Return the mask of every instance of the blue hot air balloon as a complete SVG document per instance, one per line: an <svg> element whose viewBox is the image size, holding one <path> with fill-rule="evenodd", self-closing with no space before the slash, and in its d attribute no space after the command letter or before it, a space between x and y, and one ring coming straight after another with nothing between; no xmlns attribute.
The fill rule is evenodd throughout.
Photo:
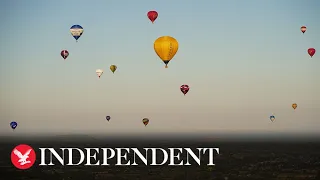
<svg viewBox="0 0 320 180"><path fill-rule="evenodd" d="M76 40L77 42L78 40L81 36L82 35L84 30L83 30L82 26L78 25L73 25L70 29L70 31L72 35Z"/></svg>
<svg viewBox="0 0 320 180"><path fill-rule="evenodd" d="M13 130L16 129L17 125L18 126L17 122L13 121L10 123L10 126Z"/></svg>
<svg viewBox="0 0 320 180"><path fill-rule="evenodd" d="M271 114L270 119L272 122L275 120L275 116L273 115L272 116Z"/></svg>
<svg viewBox="0 0 320 180"><path fill-rule="evenodd" d="M110 121L109 120L112 118L110 116L106 116L106 120Z"/></svg>

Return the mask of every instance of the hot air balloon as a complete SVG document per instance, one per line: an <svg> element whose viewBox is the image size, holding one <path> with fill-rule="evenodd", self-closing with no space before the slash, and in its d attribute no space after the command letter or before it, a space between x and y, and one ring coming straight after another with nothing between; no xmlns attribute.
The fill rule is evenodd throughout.
<svg viewBox="0 0 320 180"><path fill-rule="evenodd" d="M311 57L312 58L316 52L317 51L313 48L309 48L308 51L308 53Z"/></svg>
<svg viewBox="0 0 320 180"><path fill-rule="evenodd" d="M10 126L14 131L18 125L18 123L14 121L10 122Z"/></svg>
<svg viewBox="0 0 320 180"><path fill-rule="evenodd" d="M111 117L110 116L106 116L106 120L109 121L110 121Z"/></svg>
<svg viewBox="0 0 320 180"><path fill-rule="evenodd" d="M97 69L96 72L97 76L100 78L103 73L103 70L99 69Z"/></svg>
<svg viewBox="0 0 320 180"><path fill-rule="evenodd" d="M297 104L295 103L293 103L292 106L293 109L296 109L297 108Z"/></svg>
<svg viewBox="0 0 320 180"><path fill-rule="evenodd" d="M117 70L117 66L116 65L112 65L111 64L110 69L113 73Z"/></svg>
<svg viewBox="0 0 320 180"><path fill-rule="evenodd" d="M306 26L302 26L301 28L301 32L304 34L305 33L307 29Z"/></svg>
<svg viewBox="0 0 320 180"><path fill-rule="evenodd" d="M168 66L167 66L171 59L174 57L178 50L179 46L178 42L175 38L168 36L161 36L163 37L159 37L154 43L154 49L156 53L160 58L166 65L165 67L168 68Z"/></svg>
<svg viewBox="0 0 320 180"><path fill-rule="evenodd" d="M148 17L151 22L154 23L154 22L157 18L158 17L158 13L155 11L149 11L147 14Z"/></svg>
<svg viewBox="0 0 320 180"><path fill-rule="evenodd" d="M65 59L69 56L69 52L66 50L62 50L61 53L61 57L62 55L63 59Z"/></svg>
<svg viewBox="0 0 320 180"><path fill-rule="evenodd" d="M148 118L144 118L142 121L145 126L147 126L149 122L149 119Z"/></svg>
<svg viewBox="0 0 320 180"><path fill-rule="evenodd" d="M183 94L186 95L187 94L189 90L189 86L184 84L185 85L181 85L180 89Z"/></svg>
<svg viewBox="0 0 320 180"><path fill-rule="evenodd" d="M275 116L273 115L272 116L271 114L270 119L272 122L275 120Z"/></svg>
<svg viewBox="0 0 320 180"><path fill-rule="evenodd" d="M70 31L72 35L76 40L77 42L78 40L81 36L82 35L84 30L83 30L82 26L78 25L73 25L70 29Z"/></svg>

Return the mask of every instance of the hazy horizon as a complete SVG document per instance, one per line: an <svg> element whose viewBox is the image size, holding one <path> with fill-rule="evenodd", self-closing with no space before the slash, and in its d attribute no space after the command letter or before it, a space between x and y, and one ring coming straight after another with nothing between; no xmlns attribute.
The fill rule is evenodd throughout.
<svg viewBox="0 0 320 180"><path fill-rule="evenodd" d="M148 143L159 144L169 142L181 144L195 144L204 142L219 143L234 143L238 142L243 143L247 142L258 143L275 143L279 142L288 143L320 143L320 137L319 133L315 134L307 133L301 134L303 133L276 133L272 134L268 133L245 133L231 134L213 133L215 134L203 133L183 133L185 134L179 133L169 133L165 134L161 133L158 134L154 133L146 135L144 134L111 134L107 135L103 134L91 134L87 135L83 134L50 134L30 134L22 136L17 134L13 135L7 135L1 136L0 141L1 143L5 142L16 143L14 142L35 143L53 143L57 142L62 143L93 143L119 143L128 145L127 143L131 144L144 143Z"/></svg>
<svg viewBox="0 0 320 180"><path fill-rule="evenodd" d="M192 0L162 1L127 1L123 0L111 1L47 1L33 0L0 1L0 16L2 24L0 32L0 131L3 136L24 136L35 134L144 134L142 135L177 133L254 133L259 132L267 134L283 133L320 134L320 82L320 56L318 51L311 59L306 50L311 47L320 50L320 31L319 12L320 1L312 0L307 2L295 0L269 1L236 0L214 1L205 0L200 3ZM153 43L159 36L171 35L179 41L179 50L166 69L163 63L153 50ZM84 32L77 43L68 30L75 24L79 24L84 28ZM150 10L156 10L160 15L153 25L145 14ZM182 84L189 84L190 90L185 97L179 90ZM59 53L66 48L70 54L65 62ZM18 127L14 132L8 124L12 121L18 122ZM104 73L99 80L96 75L95 69L103 69ZM114 75L108 68L113 64L119 66ZM146 117L150 119L149 125L145 128L141 120ZM306 33L302 34L299 28L304 25L308 27ZM297 110L292 110L291 103L298 103ZM272 123L269 118L273 114L277 119ZM109 123L104 117L108 115L112 117Z"/></svg>

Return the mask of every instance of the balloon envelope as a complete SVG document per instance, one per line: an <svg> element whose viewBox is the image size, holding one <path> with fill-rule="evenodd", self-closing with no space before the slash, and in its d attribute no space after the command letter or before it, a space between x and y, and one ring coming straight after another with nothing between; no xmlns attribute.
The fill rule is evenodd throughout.
<svg viewBox="0 0 320 180"><path fill-rule="evenodd" d="M110 69L113 73L117 70L117 66L116 65L112 65L111 64Z"/></svg>
<svg viewBox="0 0 320 180"><path fill-rule="evenodd" d="M17 122L13 121L10 123L10 126L13 130L16 129L17 125L18 125Z"/></svg>
<svg viewBox="0 0 320 180"><path fill-rule="evenodd" d="M161 36L163 37L159 37L154 43L154 49L156 53L160 58L166 65L165 67L167 68L169 66L167 66L171 59L174 57L178 50L179 46L178 42L175 38L168 36Z"/></svg>
<svg viewBox="0 0 320 180"><path fill-rule="evenodd" d="M271 115L273 116L270 116L270 120L273 122L275 120L275 116Z"/></svg>
<svg viewBox="0 0 320 180"><path fill-rule="evenodd" d="M100 78L103 73L103 70L99 69L97 69L96 72L97 76Z"/></svg>
<svg viewBox="0 0 320 180"><path fill-rule="evenodd" d="M149 122L149 119L148 118L144 118L142 121L145 126L147 126Z"/></svg>
<svg viewBox="0 0 320 180"><path fill-rule="evenodd" d="M106 116L106 120L110 121L109 120L112 118L110 116Z"/></svg>
<svg viewBox="0 0 320 180"><path fill-rule="evenodd" d="M300 29L303 34L305 33L307 29L306 26L302 26L301 29Z"/></svg>
<svg viewBox="0 0 320 180"><path fill-rule="evenodd" d="M309 48L308 51L308 53L312 58L316 52L317 51L313 48Z"/></svg>
<svg viewBox="0 0 320 180"><path fill-rule="evenodd" d="M65 59L69 56L69 52L66 50L62 50L60 54L61 55L63 59Z"/></svg>
<svg viewBox="0 0 320 180"><path fill-rule="evenodd" d="M70 29L70 31L73 37L77 40L81 37L84 31L82 27L83 26L77 25L73 25Z"/></svg>
<svg viewBox="0 0 320 180"><path fill-rule="evenodd" d="M154 22L157 18L158 17L158 13L155 11L149 11L147 14L148 17L151 22L154 23Z"/></svg>
<svg viewBox="0 0 320 180"><path fill-rule="evenodd" d="M296 109L297 108L297 104L295 103L293 103L292 106L293 109Z"/></svg>
<svg viewBox="0 0 320 180"><path fill-rule="evenodd" d="M189 89L190 89L188 85L184 84L185 85L181 85L180 88L181 91L184 95L188 93Z"/></svg>

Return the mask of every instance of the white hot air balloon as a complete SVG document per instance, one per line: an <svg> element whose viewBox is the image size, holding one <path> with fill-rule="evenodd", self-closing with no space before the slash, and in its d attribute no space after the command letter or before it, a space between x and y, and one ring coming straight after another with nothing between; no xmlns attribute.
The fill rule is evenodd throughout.
<svg viewBox="0 0 320 180"><path fill-rule="evenodd" d="M96 72L97 76L100 78L103 73L103 70L99 69L97 69Z"/></svg>

